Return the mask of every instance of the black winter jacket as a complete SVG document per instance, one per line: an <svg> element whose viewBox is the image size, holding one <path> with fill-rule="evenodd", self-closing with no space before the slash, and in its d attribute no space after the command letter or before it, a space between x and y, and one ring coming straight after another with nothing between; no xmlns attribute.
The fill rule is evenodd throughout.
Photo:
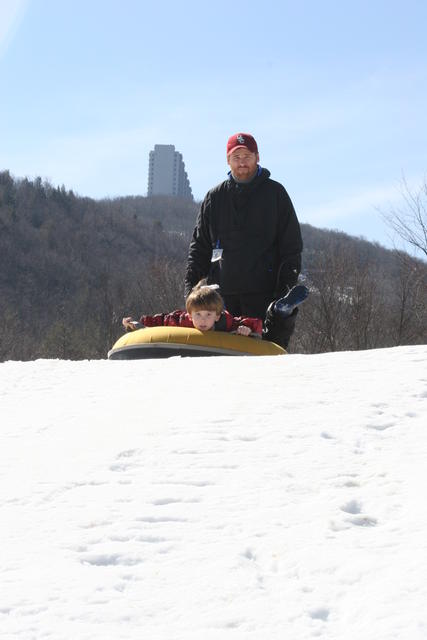
<svg viewBox="0 0 427 640"><path fill-rule="evenodd" d="M201 278L208 276L208 281L219 284L222 295L252 293L269 293L273 299L283 294L296 283L301 267L302 240L299 223L291 200L284 187L270 178L270 171L260 168L258 174L249 184L238 184L231 177L208 192L202 204L190 244L185 282L185 296ZM222 258L217 262L211 262L214 248L222 250Z"/></svg>

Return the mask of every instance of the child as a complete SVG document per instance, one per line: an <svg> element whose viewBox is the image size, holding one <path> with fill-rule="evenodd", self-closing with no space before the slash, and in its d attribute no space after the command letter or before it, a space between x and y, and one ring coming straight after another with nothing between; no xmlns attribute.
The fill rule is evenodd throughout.
<svg viewBox="0 0 427 640"><path fill-rule="evenodd" d="M264 330L262 320L258 318L242 317L234 317L224 309L224 303L219 291L218 285L208 285L206 279L199 282L191 291L186 302L186 311L178 310L168 314L157 314L153 316L145 315L137 322L131 317L123 318L122 325L129 331L145 327L162 326L170 326L193 327L202 331L213 330L231 332L246 336L262 337L268 340L269 328L274 322L275 315L284 318L290 316L298 305L306 299L309 290L303 285L296 285L288 294L271 305L267 313L268 321Z"/></svg>
<svg viewBox="0 0 427 640"><path fill-rule="evenodd" d="M248 336L252 333L259 338L262 334L262 319L256 318L234 317L224 309L224 304L217 285L207 285L205 280L201 280L191 291L186 302L186 311L178 310L168 314L157 314L153 316L143 315L138 323L134 321L132 317L123 318L122 323L126 330L133 330L144 327L163 326L177 326L194 328L204 331L215 330L219 331L234 332L241 335Z"/></svg>

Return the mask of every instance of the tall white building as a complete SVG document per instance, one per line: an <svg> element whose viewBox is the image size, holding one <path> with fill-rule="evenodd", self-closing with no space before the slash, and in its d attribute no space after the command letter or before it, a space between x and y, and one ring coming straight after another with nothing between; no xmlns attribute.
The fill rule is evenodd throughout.
<svg viewBox="0 0 427 640"><path fill-rule="evenodd" d="M148 187L147 196L162 195L170 195L193 199L192 192L183 160L182 154L176 151L174 145L155 145L154 150L150 151L149 156Z"/></svg>

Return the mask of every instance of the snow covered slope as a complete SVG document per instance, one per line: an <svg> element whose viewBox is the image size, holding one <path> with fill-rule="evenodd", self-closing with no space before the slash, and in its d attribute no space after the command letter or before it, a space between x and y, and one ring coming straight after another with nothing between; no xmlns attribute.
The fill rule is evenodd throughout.
<svg viewBox="0 0 427 640"><path fill-rule="evenodd" d="M280 357L171 359L167 361L99 362L44 361L0 364L0 635L2 639L105 640L241 640L305 640L312 637L334 640L425 640L427 636L427 516L425 493L427 478L427 346L349 353Z"/></svg>

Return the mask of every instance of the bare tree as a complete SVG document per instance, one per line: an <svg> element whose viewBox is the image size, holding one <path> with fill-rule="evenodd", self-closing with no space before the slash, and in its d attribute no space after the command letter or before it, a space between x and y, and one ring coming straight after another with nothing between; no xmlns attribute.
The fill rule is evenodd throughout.
<svg viewBox="0 0 427 640"><path fill-rule="evenodd" d="M348 334L347 326L348 322L348 301L350 293L348 279L348 262L346 252L342 250L338 240L332 238L324 248L316 253L312 260L312 266L307 279L311 293L309 300L303 308L297 327L296 339L297 347L304 351L313 353L328 351L335 351L345 348L344 343Z"/></svg>
<svg viewBox="0 0 427 640"><path fill-rule="evenodd" d="M393 343L398 345L422 343L427 340L427 264L414 258L403 252L396 251L396 256L398 267L398 277L390 301L394 311L390 325L392 330Z"/></svg>
<svg viewBox="0 0 427 640"><path fill-rule="evenodd" d="M417 192L413 192L408 185L405 178L403 178L401 191L404 201L402 206L382 214L385 221L398 235L404 242L416 250L422 252L427 258L427 181L426 179Z"/></svg>
<svg viewBox="0 0 427 640"><path fill-rule="evenodd" d="M387 334L385 330L388 300L383 290L381 274L375 261L363 253L363 244L355 245L345 242L338 235L331 238L329 244L315 254L310 272L305 275L311 291L310 298L301 310L295 338L297 348L310 353L329 351L369 349L387 345Z"/></svg>
<svg viewBox="0 0 427 640"><path fill-rule="evenodd" d="M156 259L147 265L146 272L138 278L137 283L139 291L138 297L135 299L139 301L139 312L144 313L165 313L184 306L183 276L185 269L185 263L172 259L163 258L161 259Z"/></svg>

